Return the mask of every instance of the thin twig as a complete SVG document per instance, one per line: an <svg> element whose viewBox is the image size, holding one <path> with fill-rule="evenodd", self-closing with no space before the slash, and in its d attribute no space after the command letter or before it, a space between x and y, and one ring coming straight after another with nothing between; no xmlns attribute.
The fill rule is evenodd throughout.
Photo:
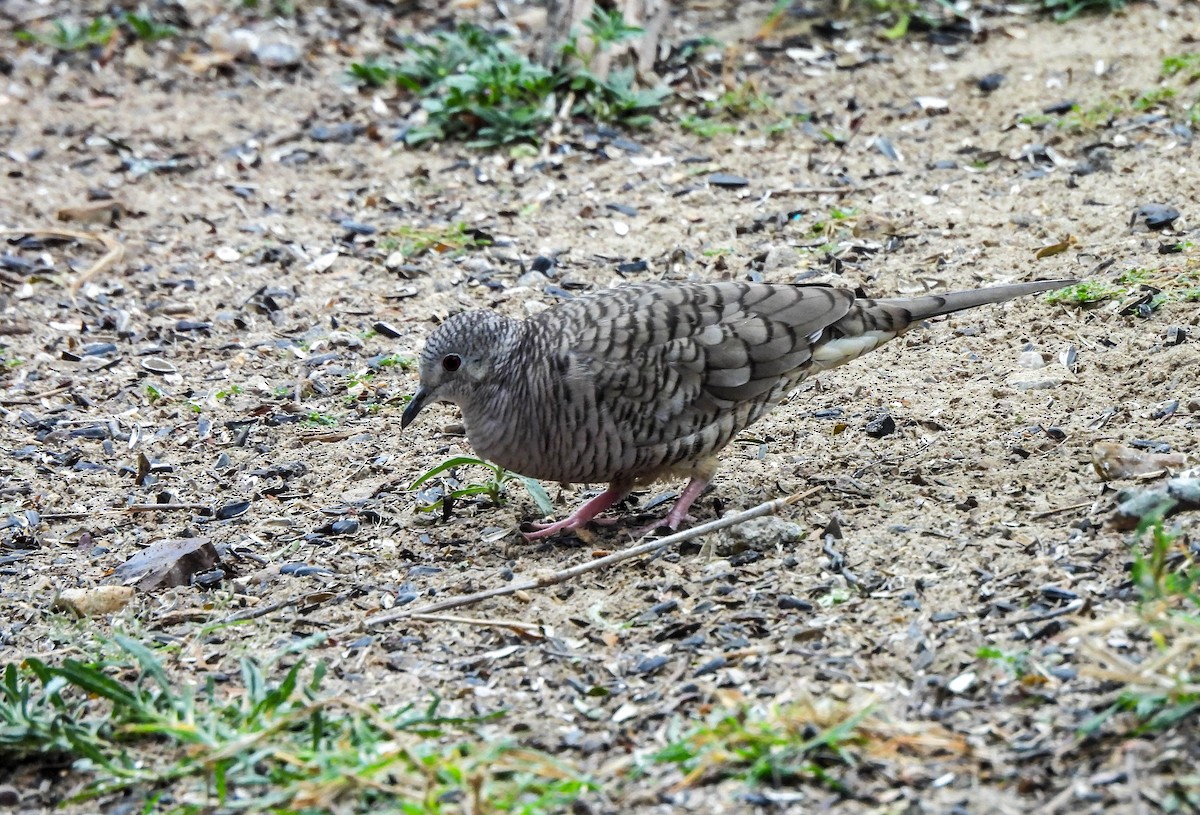
<svg viewBox="0 0 1200 815"><path fill-rule="evenodd" d="M68 288L69 292L73 295L89 280L118 263L124 257L125 251L123 244L111 237L103 234L69 230L43 229L0 229L0 235L17 235L71 239L86 242L99 243L108 251L90 267L78 275Z"/></svg>
<svg viewBox="0 0 1200 815"><path fill-rule="evenodd" d="M211 511L211 507L203 504L183 503L164 503L160 504L135 504L124 507L122 511L136 513L146 512L169 511L206 510Z"/></svg>
<svg viewBox="0 0 1200 815"><path fill-rule="evenodd" d="M1043 621L1066 615L1069 615L1079 611L1086 606L1086 601L1082 598L1077 598L1060 608L1038 613L1030 614L1019 618L1007 621L1008 625L1017 625Z"/></svg>
<svg viewBox="0 0 1200 815"><path fill-rule="evenodd" d="M235 613L222 620L221 624L224 625L236 622L240 622L261 617L281 609L296 605L304 601L302 597L295 597L278 601Z"/></svg>
<svg viewBox="0 0 1200 815"><path fill-rule="evenodd" d="M414 613L408 616L411 619L430 622L446 622L481 627L490 627L512 629L523 633L540 637L545 637L542 625L534 623L503 619L497 620L434 614Z"/></svg>
<svg viewBox="0 0 1200 815"><path fill-rule="evenodd" d="M587 573L603 569L622 561L682 543L713 531L736 525L755 518L775 513L820 491L823 486L805 492L766 502L747 510L669 536L640 543L604 557L516 584L511 584L467 595L463 595L414 609L397 610L369 617L361 623L368 628L423 614L430 614L474 604L485 600L559 584Z"/></svg>
<svg viewBox="0 0 1200 815"><path fill-rule="evenodd" d="M1091 500L1035 513L1030 516L1030 520L1036 520L1062 513L1092 506L1095 502Z"/></svg>
<svg viewBox="0 0 1200 815"><path fill-rule="evenodd" d="M814 187L800 187L780 189L775 191L777 195L785 195L789 194L800 195L816 195L827 194L844 195L863 191L865 189L869 188L870 185L860 186Z"/></svg>
<svg viewBox="0 0 1200 815"><path fill-rule="evenodd" d="M0 404L7 406L11 405L34 404L43 399L58 395L69 390L73 387L73 383L68 383L48 391L30 395L23 398L18 398L0 401Z"/></svg>

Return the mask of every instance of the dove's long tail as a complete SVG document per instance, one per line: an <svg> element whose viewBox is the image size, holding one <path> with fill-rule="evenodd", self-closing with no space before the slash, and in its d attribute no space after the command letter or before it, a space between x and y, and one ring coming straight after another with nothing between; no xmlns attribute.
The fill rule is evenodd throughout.
<svg viewBox="0 0 1200 815"><path fill-rule="evenodd" d="M823 335L813 346L813 361L820 369L828 369L852 360L892 339L922 320L984 305L998 303L1023 296L1059 289L1077 283L1073 278L1004 285L909 298L858 299L852 305L848 313L824 330Z"/></svg>

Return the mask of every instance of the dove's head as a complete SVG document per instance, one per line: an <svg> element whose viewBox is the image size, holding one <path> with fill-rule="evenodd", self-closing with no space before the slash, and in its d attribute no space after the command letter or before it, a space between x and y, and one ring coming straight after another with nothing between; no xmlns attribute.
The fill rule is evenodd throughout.
<svg viewBox="0 0 1200 815"><path fill-rule="evenodd" d="M477 402L482 403L488 391L505 375L498 369L516 343L521 323L489 310L477 310L452 316L436 328L427 340L421 355L419 368L420 385L402 415L401 426L406 427L426 405L436 402L453 402L469 417Z"/></svg>

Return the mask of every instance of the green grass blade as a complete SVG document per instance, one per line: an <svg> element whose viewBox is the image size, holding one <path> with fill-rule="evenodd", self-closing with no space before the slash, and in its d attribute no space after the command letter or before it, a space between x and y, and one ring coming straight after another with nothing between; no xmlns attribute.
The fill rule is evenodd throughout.
<svg viewBox="0 0 1200 815"><path fill-rule="evenodd" d="M525 489L544 517L553 514L554 508L549 496L540 483L536 480L525 476L517 475Z"/></svg>
<svg viewBox="0 0 1200 815"><path fill-rule="evenodd" d="M461 466L474 465L484 466L494 470L494 466L476 457L468 456L457 456L444 461L422 474L409 488L411 490L415 489L446 470Z"/></svg>

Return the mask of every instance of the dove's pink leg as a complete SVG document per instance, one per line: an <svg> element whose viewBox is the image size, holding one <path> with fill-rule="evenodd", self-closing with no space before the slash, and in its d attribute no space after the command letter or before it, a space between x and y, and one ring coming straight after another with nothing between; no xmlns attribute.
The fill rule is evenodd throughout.
<svg viewBox="0 0 1200 815"><path fill-rule="evenodd" d="M690 507L708 485L710 479L698 476L694 476L690 479L683 492L665 517L649 525L640 528L634 533L634 537L642 537L664 526L674 531L687 518Z"/></svg>
<svg viewBox="0 0 1200 815"><path fill-rule="evenodd" d="M698 498L709 483L709 479L696 476L690 479L683 492L670 511L665 520L665 525L674 531L686 517L692 503Z"/></svg>
<svg viewBox="0 0 1200 815"><path fill-rule="evenodd" d="M628 488L611 486L604 492L588 501L567 518L551 524L535 524L535 532L522 533L526 540L534 540L547 537L561 531L568 531L578 529L593 521L598 514L608 509L621 500L628 492Z"/></svg>

